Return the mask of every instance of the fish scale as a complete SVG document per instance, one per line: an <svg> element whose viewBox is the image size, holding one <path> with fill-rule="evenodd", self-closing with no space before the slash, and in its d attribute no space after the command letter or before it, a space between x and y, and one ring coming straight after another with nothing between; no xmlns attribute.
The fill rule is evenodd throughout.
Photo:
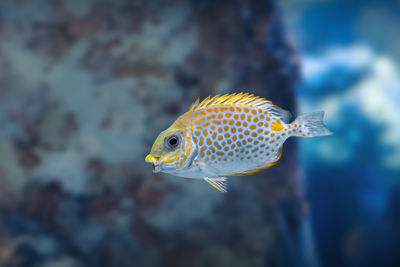
<svg viewBox="0 0 400 267"><path fill-rule="evenodd" d="M261 171L274 165L281 158L282 146L286 139L292 136L310 137L328 135L332 133L322 124L323 112L308 113L298 117L294 122L288 123L291 113L274 105L269 101L252 95L240 93L221 96L209 97L201 102L197 101L191 105L189 111L182 115L166 130L159 135L154 143L150 154L146 157L146 161L153 163L153 168L156 172L160 171L188 178L203 178L209 183L221 191L226 191L225 176L236 175L246 175Z"/></svg>
<svg viewBox="0 0 400 267"><path fill-rule="evenodd" d="M209 108L204 111L198 111L191 115L196 118L193 125L194 140L198 146L198 160L206 162L216 169L223 169L232 173L239 173L254 168L261 167L272 160L277 160L279 149L289 135L288 127L285 127L280 120L268 112L256 107L246 108L238 106L223 106L215 108ZM220 164L224 162L234 162L236 165L226 164Z"/></svg>

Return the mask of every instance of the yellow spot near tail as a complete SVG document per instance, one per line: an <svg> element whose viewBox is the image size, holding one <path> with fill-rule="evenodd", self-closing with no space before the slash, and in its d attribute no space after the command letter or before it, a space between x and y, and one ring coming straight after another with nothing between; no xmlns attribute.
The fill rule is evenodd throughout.
<svg viewBox="0 0 400 267"><path fill-rule="evenodd" d="M271 130L276 131L280 131L285 127L279 122L281 121L274 121L271 125L271 127L270 125Z"/></svg>

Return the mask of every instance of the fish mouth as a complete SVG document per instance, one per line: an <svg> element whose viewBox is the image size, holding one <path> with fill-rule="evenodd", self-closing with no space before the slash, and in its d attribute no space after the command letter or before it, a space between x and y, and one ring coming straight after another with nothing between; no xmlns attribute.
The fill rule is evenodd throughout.
<svg viewBox="0 0 400 267"><path fill-rule="evenodd" d="M146 156L145 161L145 162L153 164L152 165L152 170L155 174L156 173L160 171L160 166L158 162L157 163L157 159L159 158L154 156L150 154Z"/></svg>

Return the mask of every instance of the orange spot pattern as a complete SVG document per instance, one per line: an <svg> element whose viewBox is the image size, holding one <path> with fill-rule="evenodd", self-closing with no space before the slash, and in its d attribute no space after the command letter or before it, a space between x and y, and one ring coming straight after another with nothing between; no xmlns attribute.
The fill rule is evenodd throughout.
<svg viewBox="0 0 400 267"><path fill-rule="evenodd" d="M193 129L190 125L194 125L193 137L198 147L198 155L209 164L220 164L220 162L239 162L249 160L249 162L257 161L263 163L268 163L268 158L276 153L284 141L291 133L291 131L287 131L284 125L273 115L258 108L244 106L225 106L213 107L198 111L193 112L180 119L178 124L185 125L185 129ZM282 130L277 136L274 132ZM191 117L196 118L190 123ZM289 130L292 127L288 126Z"/></svg>

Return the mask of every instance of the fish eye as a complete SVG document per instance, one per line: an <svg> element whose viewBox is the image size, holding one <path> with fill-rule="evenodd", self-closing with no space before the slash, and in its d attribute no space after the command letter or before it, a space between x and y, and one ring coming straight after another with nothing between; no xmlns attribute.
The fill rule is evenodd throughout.
<svg viewBox="0 0 400 267"><path fill-rule="evenodd" d="M172 149L176 148L179 145L180 141L180 137L177 135L173 135L169 136L166 140L165 143L167 147L167 148Z"/></svg>

